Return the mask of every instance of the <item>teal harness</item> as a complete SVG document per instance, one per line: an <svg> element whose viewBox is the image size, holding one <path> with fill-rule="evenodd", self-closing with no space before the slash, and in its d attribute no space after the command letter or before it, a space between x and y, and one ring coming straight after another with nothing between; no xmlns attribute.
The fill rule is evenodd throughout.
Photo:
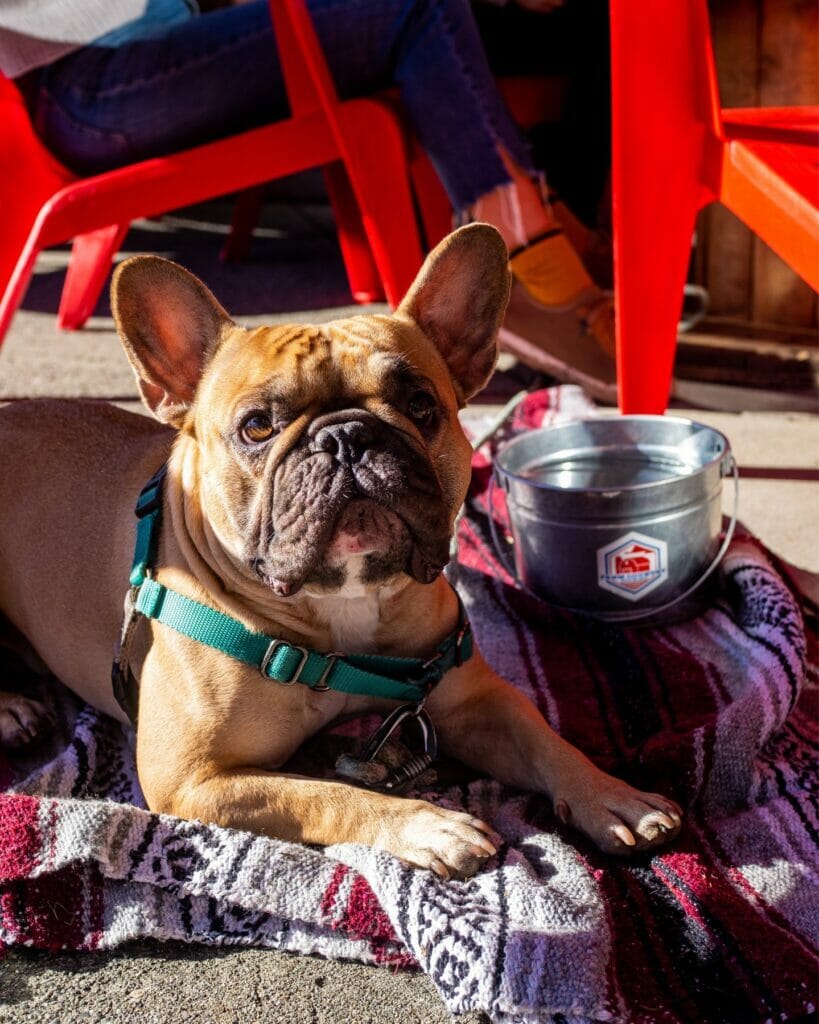
<svg viewBox="0 0 819 1024"><path fill-rule="evenodd" d="M116 698L135 725L137 705L137 686L127 661L134 628L140 617L152 619L193 640L258 669L263 677L285 686L302 684L317 692L330 690L415 703L420 708L429 692L451 668L459 666L471 656L473 648L470 625L459 598L459 624L428 660L368 655L323 654L249 629L236 619L181 594L156 581L152 575L158 547L162 509L162 487L166 469L164 464L142 489L136 505L137 534L122 634L112 670L112 681Z"/></svg>

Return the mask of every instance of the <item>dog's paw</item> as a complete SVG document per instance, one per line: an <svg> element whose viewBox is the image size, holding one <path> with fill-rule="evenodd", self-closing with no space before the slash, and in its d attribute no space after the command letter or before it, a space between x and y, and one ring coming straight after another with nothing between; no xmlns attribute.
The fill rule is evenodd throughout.
<svg viewBox="0 0 819 1024"><path fill-rule="evenodd" d="M22 750L38 742L51 732L55 724L53 716L49 709L40 702L15 694L0 691L0 745L13 750Z"/></svg>
<svg viewBox="0 0 819 1024"><path fill-rule="evenodd" d="M564 823L573 825L589 837L604 853L626 855L660 846L674 838L682 825L682 811L674 801L658 794L638 791L627 784L600 771L594 770L587 775L575 780L575 785L562 790L554 801L555 812Z"/></svg>
<svg viewBox="0 0 819 1024"><path fill-rule="evenodd" d="M399 810L384 827L384 833L377 844L415 867L428 868L444 879L469 877L475 874L496 851L493 830L488 824L466 813L451 811L419 800L407 800Z"/></svg>

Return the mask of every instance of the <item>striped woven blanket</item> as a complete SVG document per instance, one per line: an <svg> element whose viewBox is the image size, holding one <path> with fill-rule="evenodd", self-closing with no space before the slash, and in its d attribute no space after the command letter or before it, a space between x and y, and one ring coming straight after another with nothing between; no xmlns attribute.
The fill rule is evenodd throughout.
<svg viewBox="0 0 819 1024"><path fill-rule="evenodd" d="M802 1019L814 1010L819 936L816 745L816 610L794 596L764 551L748 536L735 540L720 569L720 588L710 609L689 622L650 630L626 629L571 617L520 593L498 563L488 538L485 492L489 469L485 453L478 456L455 576L482 649L493 666L530 696L554 726L602 766L646 788L669 793L688 809L683 833L670 849L625 860L608 859L558 822L545 801L445 767L419 794L490 820L506 842L473 880L445 882L366 847L342 845L317 850L145 811L128 732L51 681L41 683L60 720L56 738L33 759L0 762L0 942L49 949L98 949L145 937L217 944L263 946L427 971L451 1011L482 1009L496 1022L607 1021L640 1024L735 1024ZM580 410L570 388L528 398L511 429L540 424ZM358 724L317 742L333 762L339 746L367 733L372 722Z"/></svg>

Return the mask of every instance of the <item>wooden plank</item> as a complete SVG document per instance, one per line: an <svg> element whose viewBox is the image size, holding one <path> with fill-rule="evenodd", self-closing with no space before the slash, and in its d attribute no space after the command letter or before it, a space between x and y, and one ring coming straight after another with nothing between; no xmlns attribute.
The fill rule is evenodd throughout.
<svg viewBox="0 0 819 1024"><path fill-rule="evenodd" d="M724 207L718 204L712 204L701 213L705 258L702 276L698 278L707 288L709 295L709 309L715 314L746 320L751 319L751 295L753 258L753 238L749 229Z"/></svg>
<svg viewBox="0 0 819 1024"><path fill-rule="evenodd" d="M793 339L773 341L769 338L761 341L751 337L739 337L737 326L731 327L731 338L713 331L719 326L706 322L701 329L681 336L676 355L675 378L738 385L751 388L780 389L814 395L814 401L819 393L819 351L811 347L793 343Z"/></svg>
<svg viewBox="0 0 819 1024"><path fill-rule="evenodd" d="M761 0L761 10L759 62L759 106L786 106L819 102L819 7L814 0ZM817 321L817 300L815 292L762 242L755 238L753 242L753 258L751 315L753 322L799 326L815 325Z"/></svg>

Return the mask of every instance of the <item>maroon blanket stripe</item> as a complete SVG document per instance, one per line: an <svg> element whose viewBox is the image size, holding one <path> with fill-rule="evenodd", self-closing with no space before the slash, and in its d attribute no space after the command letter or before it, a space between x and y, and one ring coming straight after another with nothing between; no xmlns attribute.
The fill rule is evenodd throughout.
<svg viewBox="0 0 819 1024"><path fill-rule="evenodd" d="M628 762L632 762L643 744L648 738L661 732L663 724L643 666L635 651L635 631L596 622L587 622L582 625L582 643L593 651L604 678L603 685L612 696L613 714L617 717L625 747L623 751Z"/></svg>
<svg viewBox="0 0 819 1024"><path fill-rule="evenodd" d="M608 676L604 666L600 664L594 645L588 643L589 622L567 614L563 622L566 640L579 664L580 672L589 682L593 700L590 706L603 727L608 744L604 753L605 761L600 765L610 771L620 771L628 762L629 745L623 730L623 724L617 709L614 697L607 685ZM583 737L575 737L570 740L585 748Z"/></svg>
<svg viewBox="0 0 819 1024"><path fill-rule="evenodd" d="M672 700L669 688L669 679L661 664L660 648L653 633L632 629L628 634L634 657L639 663L646 682L646 689L654 705L660 724L660 731L664 733L677 727L678 709ZM674 686L678 685L679 674L683 674L693 660L689 654L681 660L679 668L675 665L673 677Z"/></svg>
<svg viewBox="0 0 819 1024"><path fill-rule="evenodd" d="M320 905L320 911L322 915L328 918L332 916L341 884L350 873L350 869L345 864L338 864L335 868L330 882L326 890L324 891Z"/></svg>
<svg viewBox="0 0 819 1024"><path fill-rule="evenodd" d="M708 847L693 843L689 852L676 851L665 856L664 862L668 868L686 888L715 933L726 946L732 962L750 976L748 991L765 988L769 1005L762 1005L761 1010L775 1018L786 1019L804 1005L804 990L802 980L816 973L816 960L805 956L801 944L769 927L765 919L727 878L719 863L711 857ZM702 831L702 822L697 818L698 831ZM757 1014L748 1019L760 1019Z"/></svg>
<svg viewBox="0 0 819 1024"><path fill-rule="evenodd" d="M689 1001L693 1001L694 1009L688 1020L693 1024L719 1024L731 1022L760 1020L746 987L743 972L737 973L733 959L725 957L702 922L702 915L691 917L674 895L656 876L649 865L634 865L629 869L633 881L641 887L652 923L652 941L665 947L673 964L677 984L685 990ZM687 1019L680 1013L681 1022Z"/></svg>
<svg viewBox="0 0 819 1024"><path fill-rule="evenodd" d="M0 820L3 824L3 841L0 845L0 881L26 878L38 867L41 848L41 833L39 821L40 798L27 796L0 794Z"/></svg>
<svg viewBox="0 0 819 1024"><path fill-rule="evenodd" d="M687 915L692 925L696 925L711 953L710 960L712 965L720 963L724 972L733 975L728 982L732 989L742 992L749 1004L753 1005L753 1019L779 1013L779 1009L769 991L754 972L732 934L724 929L719 921L706 911L691 888L659 857L651 864L659 882L667 886L669 893ZM717 981L718 986L726 984Z"/></svg>
<svg viewBox="0 0 819 1024"><path fill-rule="evenodd" d="M655 649L659 652L663 644L673 655L673 660L666 655L664 661L680 667L679 675L675 676L675 693L685 695L684 701L677 696L676 725L670 731L649 739L643 749L641 759L658 786L665 788L684 806L691 806L702 798L712 772L715 743L716 716L730 701L716 666L709 661L697 659L671 635L670 631L665 631L656 638Z"/></svg>
<svg viewBox="0 0 819 1024"><path fill-rule="evenodd" d="M612 906L612 954L619 989L623 1002L633 1016L632 1024L694 1024L697 1006L680 976L677 964L666 943L659 941L653 908L643 889L626 864L607 864L598 874L604 899Z"/></svg>
<svg viewBox="0 0 819 1024"><path fill-rule="evenodd" d="M0 922L5 931L13 936L16 944L49 951L97 948L102 938L103 928L102 879L96 862L85 862L71 865L52 873L20 881L10 882L0 887Z"/></svg>

